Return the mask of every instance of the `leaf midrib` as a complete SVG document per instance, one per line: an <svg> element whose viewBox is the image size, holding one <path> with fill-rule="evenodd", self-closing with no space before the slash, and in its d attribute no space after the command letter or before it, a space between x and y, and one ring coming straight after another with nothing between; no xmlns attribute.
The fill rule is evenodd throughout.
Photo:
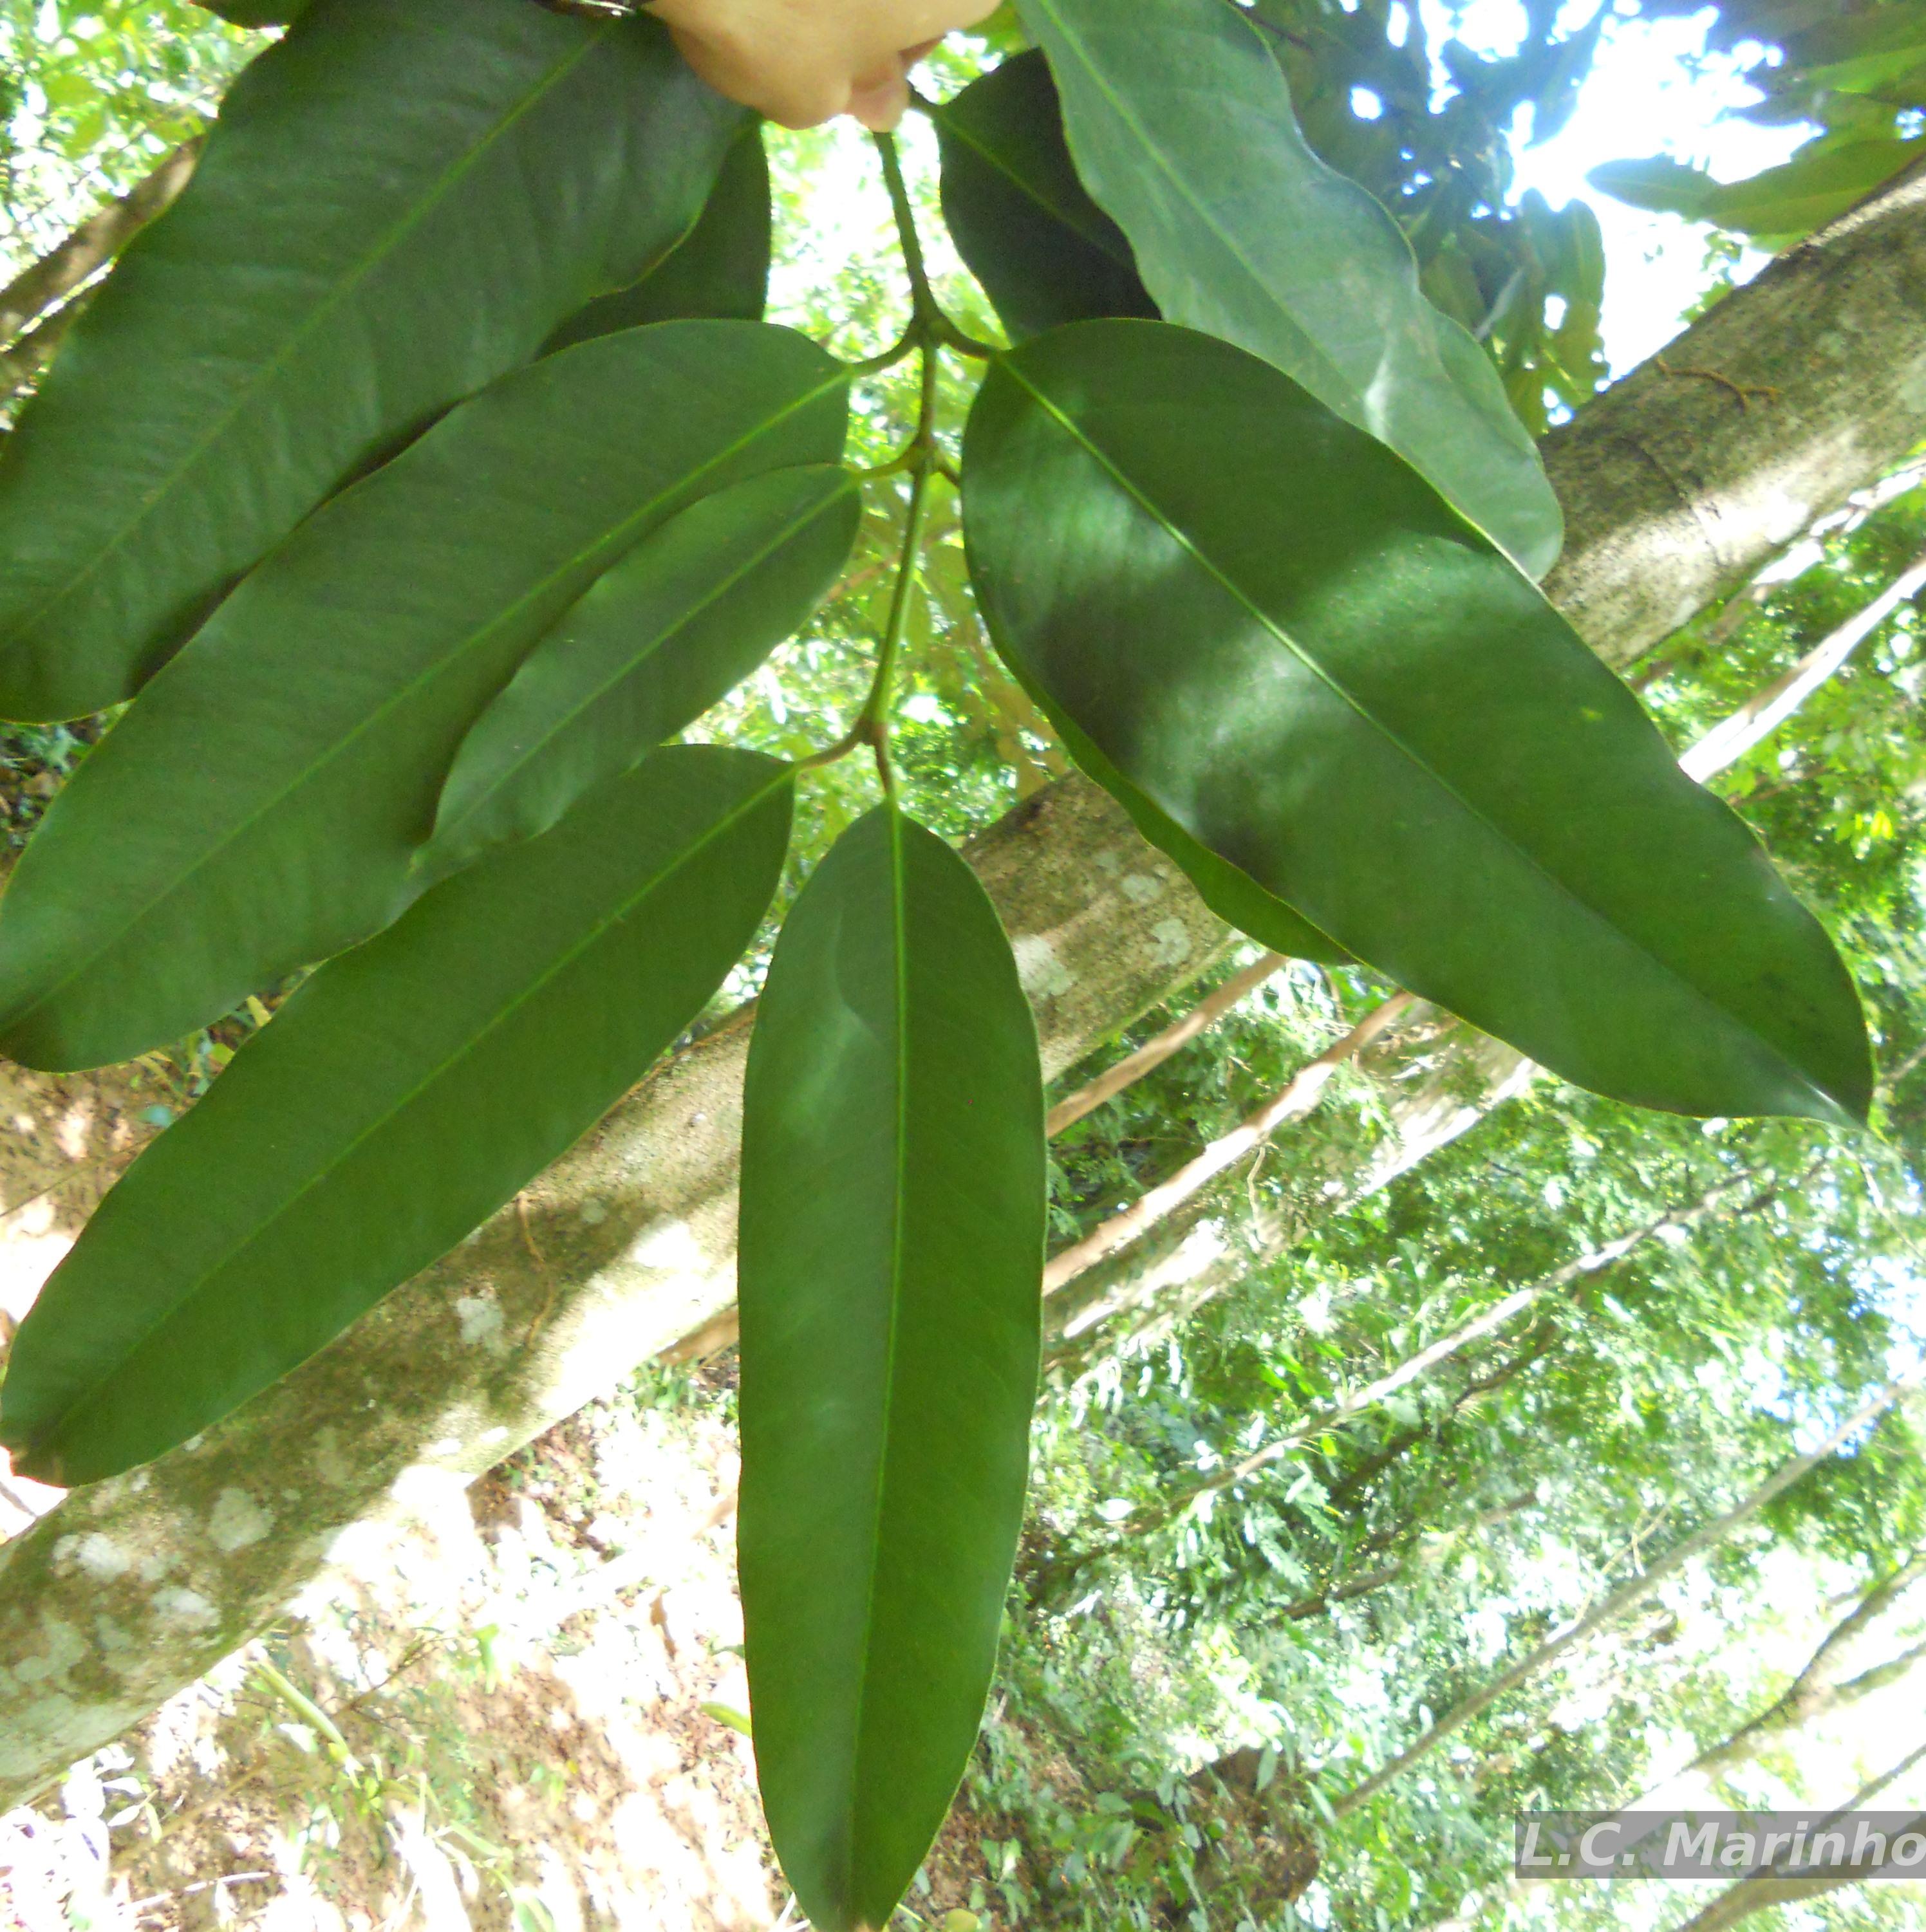
<svg viewBox="0 0 1926 1932"><path fill-rule="evenodd" d="M1583 914L1687 992L1724 1026L1738 1028L1831 1110L1839 1106L1780 1047L1605 913L1594 906L1468 799L1370 710L1256 603L1109 458L1055 402L1029 381L1009 356L1000 365L1146 514L1152 518L1258 626L1337 698L1375 735L1383 740L1469 818Z"/></svg>
<svg viewBox="0 0 1926 1932"><path fill-rule="evenodd" d="M859 1814L864 1782L865 1710L876 1644L876 1604L884 1546L884 1523L889 1480L909 1190L909 1007L903 814L892 802L882 808L888 814L895 1016L895 1158L887 1337L879 1434L879 1450L861 1649L861 1661L850 1727L849 1818L852 1826L845 1844L844 1902L852 1904L856 1883L855 1822Z"/></svg>
<svg viewBox="0 0 1926 1932"><path fill-rule="evenodd" d="M112 1369L70 1401L62 1412L64 1420L107 1390L143 1349L240 1256L261 1240L311 1193L350 1161L365 1144L410 1109L456 1065L471 1057L520 1010L602 940L611 928L629 919L640 903L666 885L794 778L793 767L787 766L656 872L652 873L584 932L581 938L472 1033L465 1042L432 1066L380 1116L369 1123L305 1183L198 1273L124 1351Z"/></svg>
<svg viewBox="0 0 1926 1932"><path fill-rule="evenodd" d="M593 28L583 44L551 66L524 96L442 175L412 210L386 231L286 340L280 350L239 388L232 404L139 501L131 516L77 573L49 593L0 640L0 650L9 648L97 574L142 527L165 498L225 436L258 396L278 381L287 364L314 333L440 205L494 148L617 28L612 23Z"/></svg>
<svg viewBox="0 0 1926 1932"><path fill-rule="evenodd" d="M623 532L643 520L663 502L699 482L702 478L851 379L846 371L840 370L656 496L548 574L515 603L422 670L298 772L290 781L153 893L108 937L33 1002L17 1010L8 1022L10 1030L39 1012L99 961L130 940L158 907L188 886L311 781L348 752L361 737L552 586L598 550L617 542Z"/></svg>

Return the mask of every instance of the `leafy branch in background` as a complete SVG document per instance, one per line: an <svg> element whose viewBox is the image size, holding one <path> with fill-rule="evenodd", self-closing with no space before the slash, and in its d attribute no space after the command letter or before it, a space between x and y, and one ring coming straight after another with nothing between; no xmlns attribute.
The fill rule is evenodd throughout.
<svg viewBox="0 0 1926 1932"><path fill-rule="evenodd" d="M1720 182L1705 170L1663 156L1607 164L1591 172L1592 184L1636 207L1679 214L1739 234L1758 247L1776 251L1798 242L1926 154L1926 11L1913 0L1886 0L1848 12L1787 9L1743 0L1722 7L1708 44L1722 51L1755 50L1744 77L1762 97L1738 112L1767 127L1814 123L1817 129L1785 163L1735 183Z"/></svg>
<svg viewBox="0 0 1926 1932"><path fill-rule="evenodd" d="M746 950L778 890L797 786L867 751L883 794L812 872L777 938L748 1065L742 1181L742 1574L758 1761L773 1839L804 1911L828 1932L882 1924L939 1828L976 1736L1022 1517L1045 1228L1044 1116L1034 1023L996 915L957 853L904 812L891 750L900 672L945 490L960 492L969 581L1002 664L1069 752L1232 922L1282 954L1363 962L1603 1094L1689 1113L1862 1120L1871 1086L1857 997L1825 932L1535 588L1558 548L1558 508L1499 370L1441 308L1399 223L1304 140L1271 40L1222 0L1023 0L1032 48L937 106L945 210L1016 346L978 340L938 304L897 152L879 143L908 285L908 326L893 349L853 362L762 317L770 256L770 184L754 128L693 79L654 22L551 13L527 0L313 0L272 47L239 80L177 206L137 238L78 320L0 463L0 711L44 721L132 703L53 805L0 905L0 1042L29 1065L74 1069L151 1051L299 969L313 974L111 1194L22 1328L0 1399L0 1433L28 1473L91 1482L161 1454L268 1386L512 1197L685 1031ZM867 490L898 531L866 696L841 736L785 758L674 741L758 670L844 575ZM906 443L864 471L845 464L851 390L915 358L917 404ZM986 366L957 457L940 410L957 363Z"/></svg>

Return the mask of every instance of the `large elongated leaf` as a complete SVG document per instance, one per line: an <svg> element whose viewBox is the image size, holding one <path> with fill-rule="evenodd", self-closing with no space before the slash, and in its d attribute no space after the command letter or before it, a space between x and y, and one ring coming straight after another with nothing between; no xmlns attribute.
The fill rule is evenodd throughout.
<svg viewBox="0 0 1926 1932"><path fill-rule="evenodd" d="M1018 0L1020 16L1047 56L1060 94L1070 148L1085 184L1128 237L1143 281L1165 319L1221 337L1272 362L1341 416L1393 446L1534 576L1551 567L1562 537L1560 512L1529 436L1510 408L1496 370L1463 329L1432 308L1420 292L1414 256L1390 216L1365 190L1319 161L1300 133L1285 77L1254 26L1222 0Z"/></svg>
<svg viewBox="0 0 1926 1932"><path fill-rule="evenodd" d="M1138 276L1128 242L1115 223L1092 201L1075 172L1064 137L1055 88L1042 52L1034 50L1006 61L966 87L935 116L942 156L941 192L944 216L960 254L990 297L1013 340L1065 322L1108 316L1155 317L1156 308Z"/></svg>
<svg viewBox="0 0 1926 1932"><path fill-rule="evenodd" d="M527 358L565 315L634 278L692 225L743 116L696 80L654 22L587 22L518 0L320 0L236 81L193 179L173 211L139 236L82 320L0 461L0 714L39 718L91 712L128 697L224 589L333 488L449 404Z"/></svg>
<svg viewBox="0 0 1926 1932"><path fill-rule="evenodd" d="M463 864L493 844L532 836L554 822L579 794L681 730L719 700L803 622L845 563L861 516L860 486L843 469L817 465L753 477L695 503L643 542L592 587L533 651L464 739L441 796L434 838L417 862L437 874Z"/></svg>
<svg viewBox="0 0 1926 1932"><path fill-rule="evenodd" d="M410 861L431 830L440 786L465 731L533 644L630 546L702 495L767 470L839 458L847 371L799 334L758 323L672 322L585 343L512 375L450 414L398 458L325 506L244 583L92 754L49 812L0 902L0 1037L12 1056L32 1064L86 1065L126 1058L201 1024L294 966L328 956L392 921L426 881Z"/></svg>
<svg viewBox="0 0 1926 1932"><path fill-rule="evenodd" d="M743 128L729 149L699 221L686 237L674 243L635 283L593 300L562 324L545 345L550 351L614 330L668 320L706 317L760 321L765 313L771 258L772 210L770 176L759 123Z"/></svg>
<svg viewBox="0 0 1926 1932"><path fill-rule="evenodd" d="M438 887L386 934L321 970L242 1049L205 1098L143 1154L103 1204L21 1328L0 1399L0 1434L20 1467L59 1484L89 1482L152 1458L214 1421L316 1352L385 1293L443 1253L588 1129L695 1017L750 939L777 886L787 844L792 788L787 768L753 754L711 747L675 747L596 792L557 828Z"/></svg>
<svg viewBox="0 0 1926 1932"><path fill-rule="evenodd" d="M1015 350L991 371L965 442L965 514L973 578L998 645L1169 818L1361 958L1579 1083L1641 1103L1702 1113L1786 1112L1834 1120L1864 1114L1870 1078L1857 999L1831 946L1734 814L1686 778L1639 706L1525 578L1405 465L1263 363L1213 339L1158 324L1078 324Z"/></svg>
<svg viewBox="0 0 1926 1932"><path fill-rule="evenodd" d="M806 1915L825 1932L885 1926L942 1822L976 1734L1020 1524L1038 1352L1044 1161L1041 1076L1033 1026L996 915L967 866L939 840L886 806L857 823L813 876L782 933L753 1036L746 1090L740 1261L743 1469L739 1548L757 1768L773 1841Z"/></svg>

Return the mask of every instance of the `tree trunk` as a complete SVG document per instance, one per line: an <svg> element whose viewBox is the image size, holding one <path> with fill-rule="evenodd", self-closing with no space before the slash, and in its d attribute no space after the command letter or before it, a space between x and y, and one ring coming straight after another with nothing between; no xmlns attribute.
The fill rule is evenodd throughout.
<svg viewBox="0 0 1926 1932"><path fill-rule="evenodd" d="M526 1196L527 1218L508 1210L296 1372L187 1449L70 1498L0 1557L0 1808L38 1791L258 1630L324 1565L337 1534L359 1519L472 1476L725 1309L732 1295L735 1164L746 1024L735 1023L657 1072ZM1724 301L1671 352L1674 368L1706 368L1778 393L1747 404L1715 382L1642 370L1549 440L1547 460L1568 514L1568 550L1548 588L1609 662L1625 664L1911 449L1926 429L1926 170L1915 170ZM972 854L1011 932L1054 1075L1201 969L1228 934L1088 782L1071 777L1035 794L976 842ZM1399 1105L1396 1138L1332 1202L1369 1191L1475 1120L1453 1075ZM1519 1065L1507 1048L1469 1048L1486 1092Z"/></svg>
<svg viewBox="0 0 1926 1932"><path fill-rule="evenodd" d="M1543 450L1568 525L1564 553L1545 584L1548 593L1606 661L1621 667L1741 584L1762 561L1912 448L1926 398L1926 255L1919 242L1926 216L1926 163L1918 164L1766 268L1752 284L1720 302L1685 335L1546 440Z"/></svg>

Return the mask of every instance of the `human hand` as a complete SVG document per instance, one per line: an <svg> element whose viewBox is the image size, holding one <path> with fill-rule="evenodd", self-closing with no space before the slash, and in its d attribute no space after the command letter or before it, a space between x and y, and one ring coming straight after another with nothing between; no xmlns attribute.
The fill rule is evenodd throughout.
<svg viewBox="0 0 1926 1932"><path fill-rule="evenodd" d="M846 112L873 131L894 128L908 104L907 74L911 67L950 32L976 24L993 12L998 0L657 0L650 9L669 24L680 50L698 74L719 92L792 128L811 127Z"/></svg>

